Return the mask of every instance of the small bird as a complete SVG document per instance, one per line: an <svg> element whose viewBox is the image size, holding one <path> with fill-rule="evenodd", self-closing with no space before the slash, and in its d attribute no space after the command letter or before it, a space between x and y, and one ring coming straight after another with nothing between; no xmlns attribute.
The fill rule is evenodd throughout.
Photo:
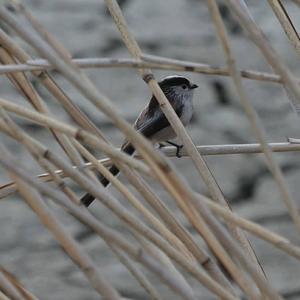
<svg viewBox="0 0 300 300"><path fill-rule="evenodd" d="M176 147L178 152L176 154L179 158L179 150L183 147L181 146L169 141L176 138L176 134L161 109L159 104L153 95L150 101L140 114L134 124L134 128L154 143L166 142ZM194 92L194 89L198 87L197 85L192 83L185 77L177 75L167 76L158 83L160 87L169 101L184 126L186 126L191 120L193 112L193 105L192 101ZM127 140L122 145L121 150L130 155L133 155L135 148ZM81 203L87 207L92 203L95 197L87 192L81 199ZM112 165L109 170L115 176L119 173L119 169L114 165ZM106 187L110 183L106 178L102 177L100 180L102 185Z"/></svg>

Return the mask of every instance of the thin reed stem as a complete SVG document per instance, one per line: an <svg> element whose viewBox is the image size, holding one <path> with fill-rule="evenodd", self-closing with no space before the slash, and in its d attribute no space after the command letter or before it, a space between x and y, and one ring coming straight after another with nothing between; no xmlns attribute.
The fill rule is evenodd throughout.
<svg viewBox="0 0 300 300"><path fill-rule="evenodd" d="M300 55L300 38L298 33L293 23L286 10L282 1L280 0L268 0L269 4L280 23L289 40L294 47L297 53Z"/></svg>
<svg viewBox="0 0 300 300"><path fill-rule="evenodd" d="M297 206L295 201L292 197L289 191L283 175L280 168L277 163L273 157L272 152L268 145L266 141L266 135L264 131L259 122L256 112L252 106L244 89L242 83L241 78L236 68L235 61L230 48L229 42L225 28L217 6L214 0L212 0L207 3L211 4L211 8L214 19L216 23L217 31L224 50L225 55L228 62L228 66L234 83L245 111L247 115L253 131L257 139L261 145L267 161L268 166L277 184L279 190L287 208L298 231L300 232L300 217Z"/></svg>
<svg viewBox="0 0 300 300"><path fill-rule="evenodd" d="M104 140L106 140L100 131L85 115L72 101L63 91L50 75L43 70L41 71L33 71L32 73L45 87L64 107L66 110L74 120L79 125L83 128L95 134ZM20 46L18 46L0 27L0 39L2 47L4 48L15 57L17 58L19 62L24 63L32 59Z"/></svg>
<svg viewBox="0 0 300 300"><path fill-rule="evenodd" d="M159 103L162 110L175 132L182 142L188 154L192 160L198 172L201 176L207 187L209 192L214 200L223 204L223 205L229 207L218 185L205 162L193 143L193 141L187 133L183 125L176 114L168 100L155 80L151 70L147 69L139 69L140 74L148 85L156 99ZM124 42L128 50L133 57L137 59L141 59L142 52L128 27L116 0L106 0L107 6L122 36ZM237 276L233 270L238 271L230 261L230 260L223 251L211 237L215 247L217 247L219 252L227 265L233 274L232 275L241 285L249 293L254 297L256 297L244 280L242 275ZM236 238L241 239L241 244L244 245L246 238L242 237L242 233L236 233L238 229L231 227L231 228L235 233ZM180 208L187 214L188 210L184 206L182 201L180 201Z"/></svg>
<svg viewBox="0 0 300 300"><path fill-rule="evenodd" d="M93 263L87 255L82 250L75 240L71 237L45 204L38 192L32 188L26 183L13 173L9 173L9 174L17 184L20 192L22 196L39 217L41 222L49 229L60 244L73 260L81 269L97 292L101 295L110 299L120 300L121 299L115 289L105 280L100 272L95 268Z"/></svg>
<svg viewBox="0 0 300 300"><path fill-rule="evenodd" d="M8 77L21 93L37 111L41 112L47 115L50 115L50 112L47 106L33 86L25 74L21 73L15 73L13 74L9 74ZM84 161L82 159L75 149L72 144L69 140L67 136L58 132L55 132L55 130L50 130L62 148L74 164L80 164ZM0 60L5 63L15 63L15 58L10 54L8 49L5 49L1 44L0 51ZM3 37L4 33L0 28L0 41L5 39Z"/></svg>
<svg viewBox="0 0 300 300"><path fill-rule="evenodd" d="M5 275L5 274L0 271L0 290L8 297L10 297L6 299L19 300L26 300L18 290L10 281Z"/></svg>
<svg viewBox="0 0 300 300"><path fill-rule="evenodd" d="M22 297L23 298L27 300L38 300L38 298L26 289L20 281L11 273L7 271L7 270L0 266L0 273L2 273L11 284L18 290ZM5 297L0 291L0 299L3 300L9 300L9 298ZM0 287L0 290L4 291L4 288ZM3 276L1 281L1 279L0 278L0 282L3 280ZM10 299L13 299L11 296ZM1 282L0 285L1 287Z"/></svg>
<svg viewBox="0 0 300 300"><path fill-rule="evenodd" d="M93 228L97 232L106 239L113 241L128 251L134 257L148 266L151 270L164 277L164 280L168 280L169 284L173 285L177 281L169 282L174 279L170 273L163 272L158 264L141 250L134 250L132 246L127 241L120 237L115 235L113 231L100 224L99 221L95 220L86 210L83 210L71 202L60 192L52 188L41 182L37 182L34 178L28 175L29 173L23 165L20 169L20 164L17 168L6 151L3 151L2 147L0 147L0 160L3 166L21 178L33 187L37 189L43 194L47 195L65 207L75 216L80 220ZM233 296L216 283L209 277L200 271L195 265L190 263L179 253L165 244L164 245L163 250L178 263L188 270L196 278L202 282L214 293L225 299L237 300L237 298ZM188 292L187 299L193 299L192 293ZM184 291L185 296L187 295Z"/></svg>
<svg viewBox="0 0 300 300"><path fill-rule="evenodd" d="M72 59L73 63L80 68L136 68L134 69L146 68L162 70L189 72L208 75L223 76L230 76L228 69L225 67L217 67L202 63L197 63L190 61L186 61L151 55L143 54L140 60L129 58L78 58ZM0 65L0 75L18 72L36 71L55 70L55 66L51 65L47 60L41 59L30 59L18 64L12 64ZM246 79L274 83L282 83L280 76L271 73L254 70L240 70L241 76ZM295 79L300 82L299 78Z"/></svg>
<svg viewBox="0 0 300 300"><path fill-rule="evenodd" d="M127 155L123 152L115 149L115 148L108 144L98 137L86 131L67 124L45 115L31 110L16 104L10 102L0 98L0 106L4 108L8 111L13 112L21 116L29 119L45 126L62 132L75 138L79 140L83 143L85 143L102 151L113 159L123 161L145 174L149 174L149 170L147 166L143 163Z"/></svg>
<svg viewBox="0 0 300 300"><path fill-rule="evenodd" d="M135 197L129 190L126 185L122 183L101 164L97 160L93 155L78 142L74 141L75 146L83 156L93 164L94 164L96 169L107 179L110 181L135 209L141 213L149 223L153 225L162 236L172 245L179 250L190 259L192 258L190 254L180 240L161 223L159 219L158 219L142 204L140 200Z"/></svg>
<svg viewBox="0 0 300 300"><path fill-rule="evenodd" d="M261 144L229 144L227 145L206 145L196 146L198 151L204 156L224 155L247 154L257 154L262 153ZM268 145L273 152L296 152L300 151L300 143L280 142L277 143L269 143ZM9 182L0 186L0 199L4 198L11 194L16 192L16 188L13 182ZM166 156L171 157L176 157L177 148L171 146L167 146L160 149ZM50 173L43 173L36 176L46 182L53 180L49 174ZM112 161L108 158L104 158L97 161L103 165L103 166L108 167L112 165ZM89 168L95 168L95 165L89 162L87 162L79 166L80 169ZM55 173L63 177L68 176L61 170L55 170ZM183 157L187 156L186 150L181 149L180 154ZM141 158L138 154L136 158ZM75 165L74 168L78 168Z"/></svg>
<svg viewBox="0 0 300 300"><path fill-rule="evenodd" d="M299 116L300 110L300 90L299 85L294 78L291 72L285 65L278 55L274 48L270 44L266 38L262 31L254 21L254 20L247 9L247 5L245 4L244 0L225 0L229 8L236 16L239 22L244 29L248 32L249 36L261 51L265 58L276 73L281 77L283 84L287 89L288 91L293 97L289 98L291 105Z"/></svg>
<svg viewBox="0 0 300 300"><path fill-rule="evenodd" d="M162 299L158 292L155 288L147 278L139 269L140 268L136 267L129 257L128 257L115 247L111 246L112 250L119 259L122 264L125 265L132 275L139 283L144 290L148 293L152 300L162 300Z"/></svg>
<svg viewBox="0 0 300 300"><path fill-rule="evenodd" d="M16 127L9 119L5 121L10 122L9 127L15 131L16 136L18 140L22 140L34 155L41 162L43 162L44 158L48 158L53 162L59 163L58 162L62 163L62 160L34 140L24 133L21 133L21 130ZM109 201L104 203L106 205L109 203L108 207L112 208L112 210L116 212L120 217L120 212L123 217L129 214L123 206L123 209L118 208L119 205L117 201L112 198ZM142 233L149 238L150 231L145 231L145 227L141 226L135 217L132 214L130 218L131 220L130 224L135 224L134 228L138 229L139 233L142 228ZM150 238L152 237L152 241L159 241L156 236L156 239L151 233ZM166 245L161 243L164 242L160 239L159 246ZM126 216L124 220L129 220ZM24 141L25 138L29 141ZM78 172L76 176L79 176ZM104 199L100 197L99 199ZM44 162L42 165L44 166ZM108 197L108 193L106 196Z"/></svg>
<svg viewBox="0 0 300 300"><path fill-rule="evenodd" d="M38 20L23 4L17 1L10 1L10 9L5 5L0 5L0 18L2 23L15 33L37 53L38 59L28 54L5 32L0 30L0 74L6 75L17 90L34 109L29 109L10 100L0 99L0 131L28 152L45 173L34 177L32 170L22 162L15 164L16 157L0 144L0 163L13 181L0 186L0 199L13 193L17 190L45 227L49 229L68 255L82 271L96 291L106 299L121 299L120 295L103 276L76 240L68 233L45 200L49 198L68 214L90 228L96 237L100 237L139 283L151 299L160 300L164 297L145 275L136 263L141 264L144 271L151 271L159 283L167 285L176 297L194 300L200 298L191 285L190 276L210 291L215 297L228 300L237 300L243 298L254 300L282 300L281 296L267 280L256 256L243 231L248 232L299 261L300 257L300 248L290 240L234 213L230 208L217 182L201 155L229 155L259 153L263 154L296 227L300 231L300 219L298 209L287 188L281 171L273 157L273 152L300 151L300 144L290 142L268 143L263 129L242 85L242 78L263 82L277 83L284 87L296 112L300 115L300 81L286 66L271 46L251 15L244 0L225 0L226 4L257 46L276 74L261 71L237 68L225 27L215 0L206 0L226 57L226 65L215 66L203 63L144 54L130 29L116 0L105 0L106 5L127 49L132 58L94 58L74 59L67 49ZM257 139L259 144L216 145L196 146L177 116L152 73L152 69L169 70L202 74L209 76L231 76ZM184 146L179 155L189 157L207 188L209 198L197 193L173 166L168 158L176 156L175 147L166 147L158 150L130 124L125 120L113 101L101 93L82 70L86 68L128 68L137 70L149 88L169 122ZM51 77L49 70L57 71L84 101L88 101L111 122L136 149L136 154L129 156L120 149L115 148L99 129L60 87L60 82ZM76 192L79 187L96 198L95 205L103 204L112 217L117 217L123 228L120 232L102 223L97 210L92 213L82 205ZM299 54L299 36L282 0L267 0L294 48ZM42 84L73 121L73 126L57 120L30 80L31 74ZM0 269L0 298L27 299L36 300L32 294L26 297L22 286L4 276ZM25 118L52 134L49 148L29 134L11 118L12 114L18 118ZM117 194L102 185L96 177L99 173L113 185ZM108 168L113 165L127 178L125 183L111 173ZM176 213L168 207L166 198L175 202L180 211ZM57 151L50 145L55 138L65 152ZM92 153L102 151L106 158L98 160ZM232 282L227 281L225 273L231 274ZM133 235L133 240L129 240L127 234ZM188 231L191 226L195 233Z"/></svg>
<svg viewBox="0 0 300 300"><path fill-rule="evenodd" d="M270 243L276 247L284 251L298 260L300 260L300 247L291 243L288 239L257 224L251 221L241 217L234 213L225 209L219 205L215 203L210 199L202 195L197 194L198 201L204 201L212 211L212 212L233 223L256 236Z"/></svg>

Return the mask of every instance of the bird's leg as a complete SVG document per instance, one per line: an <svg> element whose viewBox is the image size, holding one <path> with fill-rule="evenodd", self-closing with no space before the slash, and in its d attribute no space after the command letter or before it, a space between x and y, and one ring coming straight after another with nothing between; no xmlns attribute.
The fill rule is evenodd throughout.
<svg viewBox="0 0 300 300"><path fill-rule="evenodd" d="M167 143L174 146L174 148L175 146L177 150L176 151L176 157L179 158L183 156L180 155L180 151L183 147L183 145L179 145L170 141L166 141L166 143Z"/></svg>

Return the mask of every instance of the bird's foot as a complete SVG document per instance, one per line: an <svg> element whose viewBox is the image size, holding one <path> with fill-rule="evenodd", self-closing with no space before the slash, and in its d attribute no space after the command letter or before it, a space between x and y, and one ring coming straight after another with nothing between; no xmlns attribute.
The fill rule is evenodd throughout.
<svg viewBox="0 0 300 300"><path fill-rule="evenodd" d="M183 147L183 145L179 145L175 143L168 141L166 141L167 143L175 147L176 147L176 156L177 158L181 158L182 156L180 153L180 152Z"/></svg>

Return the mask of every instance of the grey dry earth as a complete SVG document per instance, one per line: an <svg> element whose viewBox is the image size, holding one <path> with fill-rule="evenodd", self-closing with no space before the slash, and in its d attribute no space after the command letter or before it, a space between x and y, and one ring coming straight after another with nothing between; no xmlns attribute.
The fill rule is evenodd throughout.
<svg viewBox="0 0 300 300"><path fill-rule="evenodd" d="M97 295L47 231L39 223L35 216L16 195L1 201L0 218L0 264L18 276L27 288L41 299L99 299ZM121 4L126 18L143 50L148 53L201 62L219 66L224 64L222 52L215 37L215 32L204 1L165 0L161 1L122 0ZM261 155L238 155L232 156L208 157L207 161L226 196L231 200L234 211L271 229L289 238L296 244L300 243L299 237L287 214L276 187ZM127 57L128 53L120 41L120 37L102 1L56 0L48 1L28 0L24 3L45 26L52 33L70 50L74 57ZM195 96L195 115L189 131L196 144L216 144L256 142L230 80L226 78L189 74L187 75L200 86ZM288 136L299 137L299 121L288 103L286 94L278 85L261 83L245 80L244 84L253 104L257 110L267 133L269 141L285 141ZM135 70L119 69L87 70L91 79L102 92L110 97L129 121L133 121L150 96L148 91ZM134 299L147 299L143 291L127 272L109 252L104 243L90 233L88 229L66 216L54 206L55 210L67 229L81 242L104 274L124 296ZM254 237L249 237L271 283L289 300L300 299L300 263ZM299 60L265 1L249 0L248 3L255 19L262 28L276 50L296 75L300 73ZM222 4L221 9L229 31L239 67L270 71L266 63L255 46L250 43L230 13ZM122 137L104 116L99 113L67 84L58 73L54 76L68 94L105 133L117 145L121 143ZM300 165L297 153L275 155L283 170L291 193L299 205L300 179ZM172 160L196 191L206 192L189 159L184 158ZM38 174L39 169L32 163L26 152L1 134L1 140L19 160L28 165ZM1 97L20 103L26 102L2 75L0 81ZM38 83L33 81L56 117L69 122L70 120L55 101ZM91 208L106 222L123 232L122 223L97 203ZM20 124L51 148L55 148L47 135L36 126L21 119ZM199 299L213 299L212 295L194 281L188 281L199 294ZM300 29L299 9L290 1L285 1L293 19ZM161 286L157 280L150 275L166 299L175 299L171 291ZM184 223L184 218L165 195L166 201ZM154 71L158 78L171 73ZM1 184L7 181L6 175L1 171Z"/></svg>

